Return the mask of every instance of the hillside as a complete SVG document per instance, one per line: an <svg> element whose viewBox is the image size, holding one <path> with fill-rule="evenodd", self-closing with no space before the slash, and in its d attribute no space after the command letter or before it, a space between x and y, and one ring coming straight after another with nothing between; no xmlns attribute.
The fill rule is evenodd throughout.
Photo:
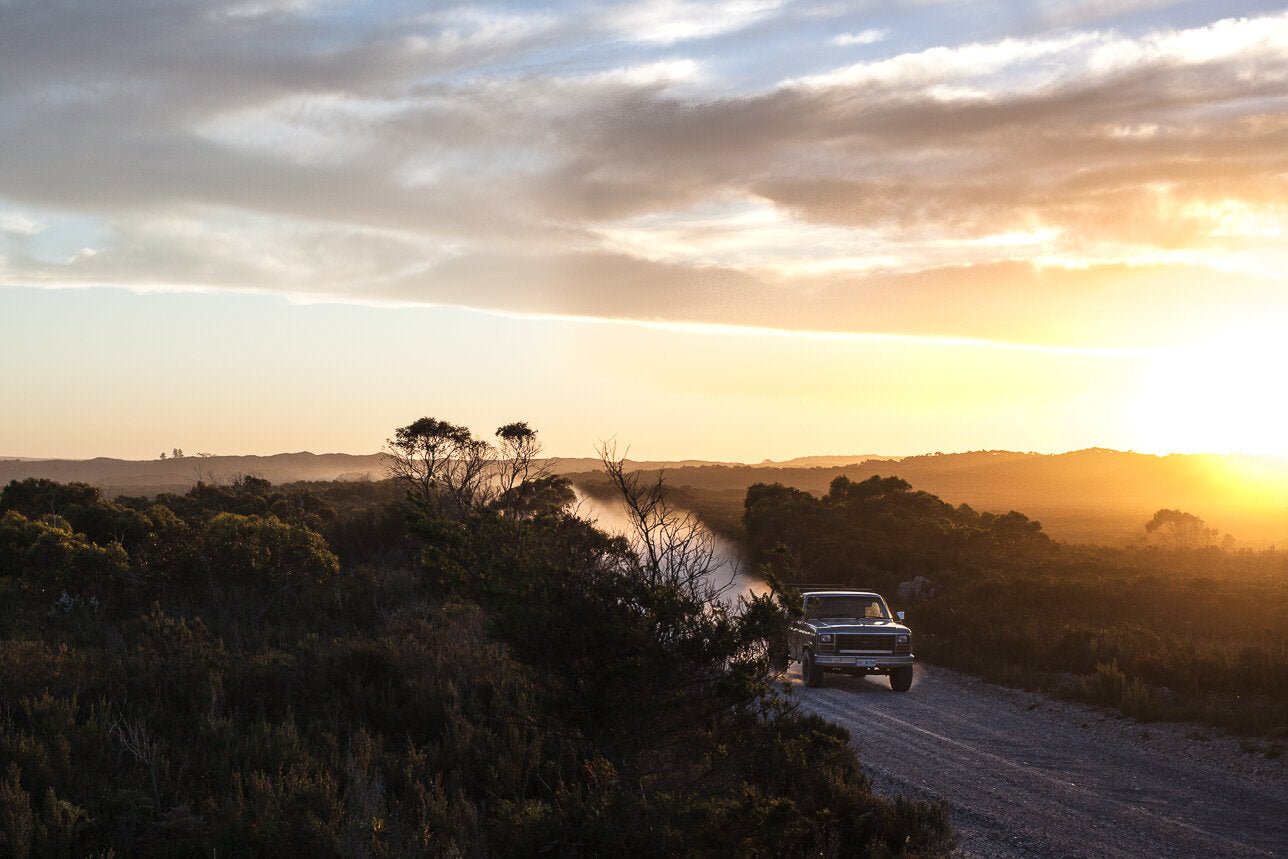
<svg viewBox="0 0 1288 859"><path fill-rule="evenodd" d="M198 482L226 484L242 476L256 476L280 484L302 481L327 481L378 480L386 478L383 453L361 454L295 452L264 456L217 456L156 460L126 460L103 457L83 460L0 457L0 487L10 481L35 477L64 482L83 482L97 486L109 497L120 495L149 495L161 492L185 492ZM631 468L650 470L663 469L670 471L708 467L714 464L707 461L690 459L658 461L627 461ZM595 472L600 469L600 459L593 457L553 459L554 471L561 474ZM868 457L809 457L789 462L833 460L856 463ZM774 464L767 461L761 467L777 467L790 463Z"/></svg>
<svg viewBox="0 0 1288 859"><path fill-rule="evenodd" d="M303 481L360 480L384 479L383 455L319 454L300 452L263 456L216 456L142 461L101 458L86 460L26 460L0 459L0 485L30 477L46 478L61 482L85 482L99 487L109 497L120 495L149 495L161 492L185 492L199 481L209 483L228 483L243 475L265 478L275 484Z"/></svg>
<svg viewBox="0 0 1288 859"><path fill-rule="evenodd" d="M841 474L853 480L895 475L955 505L965 503L978 510L1001 513L1018 509L1042 522L1044 530L1057 540L1118 545L1140 540L1145 522L1160 508L1180 508L1201 517L1211 526L1234 536L1239 545L1256 548L1288 544L1288 466L1272 459L1209 455L1173 455L1165 457L1097 449L1054 455L994 451L916 456L897 460L872 460L842 467L797 468L714 464L667 470L667 480L674 486L718 493L723 501L756 482L778 482L817 494L825 493L832 480ZM589 481L595 476L589 473L577 477Z"/></svg>
<svg viewBox="0 0 1288 859"><path fill-rule="evenodd" d="M779 482L821 495L838 474L857 481L875 475L896 475L954 504L966 503L981 511L1002 512L1020 510L1042 522L1044 530L1058 540L1119 545L1140 540L1145 522L1160 508L1178 508L1193 513L1248 548L1288 545L1288 464L1270 459L1211 455L1156 456L1098 448L1056 455L994 451L914 456L898 460L869 458L841 466L834 463L850 457L809 457L750 465L693 460L628 462L631 469L664 470L671 485L718 493L729 517L738 518L741 493L754 482ZM38 477L95 484L109 496L184 492L198 481L226 483L243 474L262 477L276 484L305 480L379 480L385 476L381 455L289 453L272 456L226 456L140 461L99 458L90 460L0 460L0 486L14 479ZM554 470L584 483L601 477L597 458L557 459Z"/></svg>

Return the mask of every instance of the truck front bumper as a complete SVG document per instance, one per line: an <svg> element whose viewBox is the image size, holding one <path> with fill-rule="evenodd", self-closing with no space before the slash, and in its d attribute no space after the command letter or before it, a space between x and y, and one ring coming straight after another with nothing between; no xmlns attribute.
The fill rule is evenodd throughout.
<svg viewBox="0 0 1288 859"><path fill-rule="evenodd" d="M912 667L915 657L911 654L836 654L816 653L814 662L818 667L831 670L882 671L897 668Z"/></svg>

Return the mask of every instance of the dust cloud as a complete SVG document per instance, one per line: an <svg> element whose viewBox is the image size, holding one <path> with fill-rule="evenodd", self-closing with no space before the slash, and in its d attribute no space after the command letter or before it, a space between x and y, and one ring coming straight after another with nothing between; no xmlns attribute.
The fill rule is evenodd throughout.
<svg viewBox="0 0 1288 859"><path fill-rule="evenodd" d="M721 600L731 607L736 607L741 597L759 596L769 591L768 585L763 581L752 577L746 573L737 548L732 542L707 530L714 554L713 559L714 565L709 574L710 581L718 587L722 587ZM595 524L599 529L607 533L632 538L634 529L623 503L616 499L610 501L592 497L575 488L576 503L574 508L576 515ZM689 514L693 511L677 507L675 511L681 515Z"/></svg>

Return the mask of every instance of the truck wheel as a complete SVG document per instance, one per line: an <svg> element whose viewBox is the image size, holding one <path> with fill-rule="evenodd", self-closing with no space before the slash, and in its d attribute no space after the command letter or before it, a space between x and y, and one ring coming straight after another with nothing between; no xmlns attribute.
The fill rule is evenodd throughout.
<svg viewBox="0 0 1288 859"><path fill-rule="evenodd" d="M899 692L906 692L911 688L913 677L913 670L910 666L906 668L897 668L890 671L889 679L892 690Z"/></svg>
<svg viewBox="0 0 1288 859"><path fill-rule="evenodd" d="M804 683L807 687L816 688L823 685L823 671L817 666L814 655L812 651L807 650L803 653L802 660L802 675Z"/></svg>

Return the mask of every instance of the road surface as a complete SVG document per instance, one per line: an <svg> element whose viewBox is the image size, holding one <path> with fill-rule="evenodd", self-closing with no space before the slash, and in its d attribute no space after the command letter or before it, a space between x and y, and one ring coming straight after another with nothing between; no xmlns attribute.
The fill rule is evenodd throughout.
<svg viewBox="0 0 1288 859"><path fill-rule="evenodd" d="M854 678L828 674L824 688L805 689L795 666L789 676L801 706L847 728L877 793L944 800L962 837L962 854L971 857L1288 857L1288 752L1276 758L1240 751L1237 740L1194 725L1139 724L1090 707L1054 701L1032 693L1001 688L944 668L919 665L911 692L891 693L886 677Z"/></svg>

